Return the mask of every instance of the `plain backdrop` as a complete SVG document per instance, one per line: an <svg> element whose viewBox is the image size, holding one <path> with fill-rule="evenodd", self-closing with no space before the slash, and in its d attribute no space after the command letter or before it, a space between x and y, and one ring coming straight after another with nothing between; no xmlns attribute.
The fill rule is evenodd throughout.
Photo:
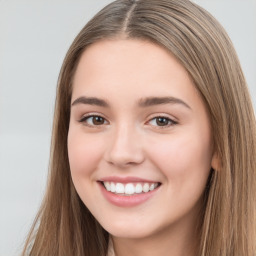
<svg viewBox="0 0 256 256"><path fill-rule="evenodd" d="M52 119L54 106L56 85L59 72L63 59L68 48L74 38L80 30L91 17L111 0L29 0L0 0L0 208L0 256L12 256L19 255L26 235L32 223L34 217L39 207L45 188L47 174L50 144ZM255 107L256 103L256 0L196 0L195 2L209 10L222 24L226 29L232 40L238 53L251 93Z"/></svg>

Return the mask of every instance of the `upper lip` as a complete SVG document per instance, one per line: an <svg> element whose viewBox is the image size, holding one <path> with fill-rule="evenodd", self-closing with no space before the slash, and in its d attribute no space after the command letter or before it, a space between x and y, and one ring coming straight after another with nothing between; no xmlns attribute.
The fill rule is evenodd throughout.
<svg viewBox="0 0 256 256"><path fill-rule="evenodd" d="M100 179L99 180L99 181L104 182L118 182L122 183L137 182L150 183L154 183L159 182L155 180L151 180L138 177L130 176L123 177L119 176L107 176L109 177L104 177Z"/></svg>

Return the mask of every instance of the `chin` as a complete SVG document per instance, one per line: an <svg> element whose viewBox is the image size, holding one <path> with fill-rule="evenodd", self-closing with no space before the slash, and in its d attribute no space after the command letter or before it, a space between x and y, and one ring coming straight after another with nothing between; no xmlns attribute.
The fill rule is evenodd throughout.
<svg viewBox="0 0 256 256"><path fill-rule="evenodd" d="M124 238L133 239L140 239L145 238L150 236L155 233L156 228L152 227L153 226L145 223L142 225L135 222L132 223L128 221L125 222L116 222L101 224L106 231L111 235L114 237Z"/></svg>
<svg viewBox="0 0 256 256"><path fill-rule="evenodd" d="M137 229L131 230L131 228L122 229L113 229L112 227L112 229L108 231L111 236L120 238L131 239L142 239L150 236L152 234L149 232L146 231L148 230L139 230Z"/></svg>

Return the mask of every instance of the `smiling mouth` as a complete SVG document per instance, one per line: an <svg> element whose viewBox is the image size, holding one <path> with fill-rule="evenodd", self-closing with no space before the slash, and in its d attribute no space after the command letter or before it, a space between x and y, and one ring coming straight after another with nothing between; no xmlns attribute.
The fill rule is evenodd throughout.
<svg viewBox="0 0 256 256"><path fill-rule="evenodd" d="M162 184L158 182L151 183L145 182L129 183L125 183L106 181L101 181L101 183L108 192L122 196L129 196L141 194L145 194L154 190L160 186Z"/></svg>

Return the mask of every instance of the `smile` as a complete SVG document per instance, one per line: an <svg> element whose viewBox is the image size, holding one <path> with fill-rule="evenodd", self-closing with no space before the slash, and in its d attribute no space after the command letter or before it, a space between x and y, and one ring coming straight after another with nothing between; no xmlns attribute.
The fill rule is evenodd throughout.
<svg viewBox="0 0 256 256"><path fill-rule="evenodd" d="M105 181L103 184L106 190L115 194L126 196L131 196L135 194L138 194L147 193L154 190L160 185L158 182L152 183L144 182L143 184L142 182L136 183L126 183L114 182Z"/></svg>
<svg viewBox="0 0 256 256"><path fill-rule="evenodd" d="M162 183L137 177L122 177L112 176L110 177L105 177L98 181L99 187L105 199L110 203L116 206L121 207L134 207L143 203L149 200L157 195L160 187L161 187Z"/></svg>

